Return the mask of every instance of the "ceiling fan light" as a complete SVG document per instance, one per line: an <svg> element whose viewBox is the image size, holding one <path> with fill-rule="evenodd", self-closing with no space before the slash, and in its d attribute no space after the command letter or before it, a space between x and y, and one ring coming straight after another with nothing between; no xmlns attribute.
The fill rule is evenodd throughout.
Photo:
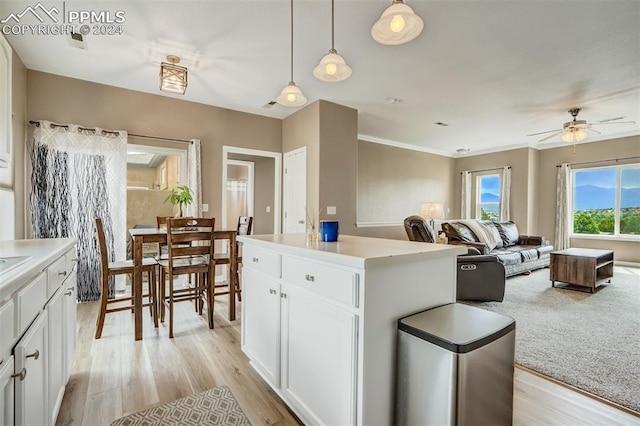
<svg viewBox="0 0 640 426"><path fill-rule="evenodd" d="M313 76L322 81L331 82L335 82L342 81L349 78L352 74L352 70L346 63L343 57L334 50L330 50L329 53L322 57L318 65L313 69Z"/></svg>
<svg viewBox="0 0 640 426"><path fill-rule="evenodd" d="M283 88L281 92L276 98L276 102L281 105L291 107L295 107L304 105L308 100L302 92L301 89L297 87L292 80L288 85Z"/></svg>
<svg viewBox="0 0 640 426"><path fill-rule="evenodd" d="M587 138L588 134L583 130L581 129L577 129L579 130L575 131L575 140L579 142Z"/></svg>
<svg viewBox="0 0 640 426"><path fill-rule="evenodd" d="M378 21L372 27L371 34L375 41L381 44L388 45L397 45L409 42L417 37L422 31L424 27L423 21L413 10L410 6L404 4L402 0L394 0L394 3L385 10Z"/></svg>
<svg viewBox="0 0 640 426"><path fill-rule="evenodd" d="M561 139L565 142L570 143L574 141L574 132L571 130L562 135Z"/></svg>

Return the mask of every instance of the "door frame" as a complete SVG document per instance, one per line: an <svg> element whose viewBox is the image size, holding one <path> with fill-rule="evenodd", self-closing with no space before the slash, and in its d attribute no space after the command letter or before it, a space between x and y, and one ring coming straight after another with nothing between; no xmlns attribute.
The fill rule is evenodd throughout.
<svg viewBox="0 0 640 426"><path fill-rule="evenodd" d="M222 228L228 228L227 208L226 195L227 167L229 161L235 161L228 158L228 154L238 154L274 158L274 197L273 210L274 222L273 226L275 235L281 233L281 193L282 171L282 153L223 145L222 150L222 190L221 195L222 201L221 205L222 211L221 210Z"/></svg>
<svg viewBox="0 0 640 426"><path fill-rule="evenodd" d="M307 156L307 146L302 146L302 147L289 151L283 154L285 164L287 160L287 158L300 153L304 153L305 157L305 176L307 173L307 165L306 161L308 157ZM289 178L285 175L283 182L283 209L285 208L289 194L287 193L287 189L286 180ZM308 195L307 191L308 187L308 182L306 177L305 179L305 198L304 202L305 206L305 230L307 225L307 216L306 212L308 204ZM284 217L284 210L283 212L283 219L282 217L283 228L287 220Z"/></svg>

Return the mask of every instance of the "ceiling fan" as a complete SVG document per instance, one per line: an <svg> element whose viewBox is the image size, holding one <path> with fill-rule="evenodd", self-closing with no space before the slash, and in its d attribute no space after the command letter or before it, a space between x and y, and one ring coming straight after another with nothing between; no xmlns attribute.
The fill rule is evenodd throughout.
<svg viewBox="0 0 640 426"><path fill-rule="evenodd" d="M542 134L552 133L552 134L541 139L537 142L544 142L556 136L562 135L561 140L568 143L575 142L579 142L585 139L590 134L586 132L592 132L596 134L602 134L591 127L610 124L635 124L635 121L619 121L627 117L622 116L599 121L598 123L589 123L585 120L577 120L578 115L582 109L580 108L573 108L568 110L568 113L573 117L572 121L565 122L562 129L558 129L526 135L529 136L544 135Z"/></svg>

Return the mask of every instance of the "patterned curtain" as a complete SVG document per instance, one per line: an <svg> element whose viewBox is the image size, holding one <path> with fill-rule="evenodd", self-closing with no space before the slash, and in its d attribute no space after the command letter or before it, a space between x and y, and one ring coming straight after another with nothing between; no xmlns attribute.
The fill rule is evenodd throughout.
<svg viewBox="0 0 640 426"><path fill-rule="evenodd" d="M461 200L461 219L471 219L471 204L472 182L472 177L470 171L463 171L462 174Z"/></svg>
<svg viewBox="0 0 640 426"><path fill-rule="evenodd" d="M501 222L506 222L510 220L510 200L511 178L511 167L507 166L503 170L501 183L500 200L500 213L499 218Z"/></svg>
<svg viewBox="0 0 640 426"><path fill-rule="evenodd" d="M193 204L192 204L186 208L186 216L198 217L202 217L202 196L201 173L201 144L199 139L193 139L189 145L187 155L187 160L188 164L187 169L187 186L193 191Z"/></svg>
<svg viewBox="0 0 640 426"><path fill-rule="evenodd" d="M556 223L554 247L557 250L562 250L570 247L569 232L570 226L569 222L570 216L569 207L569 187L570 167L568 163L564 163L558 168L557 175L556 210Z"/></svg>
<svg viewBox="0 0 640 426"><path fill-rule="evenodd" d="M94 222L95 217L102 217L109 253L109 260L124 259L126 235L126 131L106 132L99 128L87 130L75 125L58 126L46 121L40 121L40 125L35 128L29 147L31 166L31 190L30 209L33 238L77 237L79 241L77 247L78 301L99 301L101 291L100 262ZM125 281L121 279L116 284L118 289L124 289ZM110 287L110 296L114 292L113 283Z"/></svg>

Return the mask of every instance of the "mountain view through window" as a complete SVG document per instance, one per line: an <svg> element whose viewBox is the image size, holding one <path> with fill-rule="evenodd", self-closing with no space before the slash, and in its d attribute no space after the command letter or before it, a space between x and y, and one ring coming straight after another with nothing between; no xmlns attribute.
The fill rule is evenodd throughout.
<svg viewBox="0 0 640 426"><path fill-rule="evenodd" d="M476 217L482 220L499 221L500 189L500 175L487 175L485 176L478 176L477 181L477 189L478 197Z"/></svg>

